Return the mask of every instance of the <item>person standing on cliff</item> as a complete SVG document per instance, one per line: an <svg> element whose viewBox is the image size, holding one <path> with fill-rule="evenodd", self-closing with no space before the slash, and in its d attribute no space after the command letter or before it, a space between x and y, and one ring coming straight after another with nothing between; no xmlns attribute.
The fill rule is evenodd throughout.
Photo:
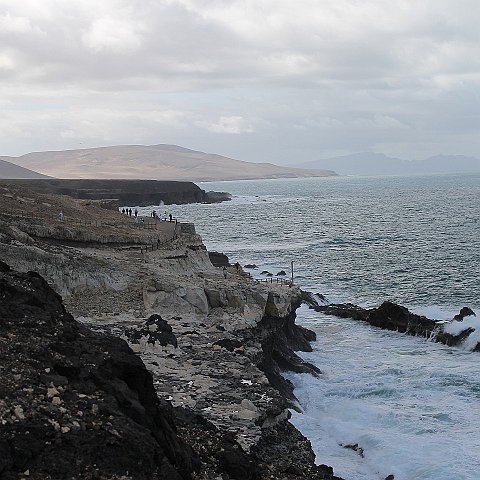
<svg viewBox="0 0 480 480"><path fill-rule="evenodd" d="M227 269L225 265L223 268L223 274L225 279L227 279Z"/></svg>
<svg viewBox="0 0 480 480"><path fill-rule="evenodd" d="M63 211L61 211L59 212L59 216L58 216L60 221L63 222L64 220L64 215Z"/></svg>
<svg viewBox="0 0 480 480"><path fill-rule="evenodd" d="M138 210L139 209L135 208L135 211L134 214L136 218L138 215Z"/></svg>
<svg viewBox="0 0 480 480"><path fill-rule="evenodd" d="M169 221L172 222L173 218L172 214L170 212L169 217Z"/></svg>

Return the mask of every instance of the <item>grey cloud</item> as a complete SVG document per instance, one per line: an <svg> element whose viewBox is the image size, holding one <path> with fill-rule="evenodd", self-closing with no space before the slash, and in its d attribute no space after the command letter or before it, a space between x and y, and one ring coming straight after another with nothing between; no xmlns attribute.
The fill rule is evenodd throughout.
<svg viewBox="0 0 480 480"><path fill-rule="evenodd" d="M385 1L381 0L304 0L294 3L288 0L258 0L254 2L215 0L114 0L71 2L56 0L0 0L0 141L6 154L43 149L98 145L105 143L175 143L252 160L308 161L327 154L379 148L388 154L416 156L419 150L434 154L442 148L468 154L478 154L478 89L480 77L478 18L480 3L470 0Z"/></svg>

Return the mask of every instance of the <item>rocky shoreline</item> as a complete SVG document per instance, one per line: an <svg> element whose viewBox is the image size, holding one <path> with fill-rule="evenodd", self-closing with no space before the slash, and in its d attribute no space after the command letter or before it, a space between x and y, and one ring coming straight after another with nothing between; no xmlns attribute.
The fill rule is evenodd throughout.
<svg viewBox="0 0 480 480"><path fill-rule="evenodd" d="M137 231L131 236L122 215L110 214L111 225L101 222L106 212L94 205L81 205L78 201L8 188L0 192L25 212L29 205L47 204L86 213L102 227L82 232L81 226L59 225L57 219L0 215L0 241L1 275L2 317L0 352L3 373L0 394L0 411L3 427L0 436L0 478L198 479L287 479L336 479L330 466L317 465L309 442L289 423L289 407L295 406L292 386L279 373L285 369L317 375L319 370L296 355L294 350L308 350L315 334L295 325L295 311L302 300L301 290L290 285L257 283L241 270L230 266L226 272L213 266L199 237L191 226L181 224L176 235L165 238L149 251L138 249L142 242L150 243L164 231ZM6 263L18 271L39 271L48 284L36 273L18 273L8 268ZM66 309L54 290L62 294Z"/></svg>
<svg viewBox="0 0 480 480"><path fill-rule="evenodd" d="M309 292L303 292L303 300L310 308L328 315L362 321L376 327L416 336L420 336L450 346L458 346L468 339L471 334L475 332L475 328L468 327L467 321L463 324L457 323L476 316L475 312L468 307L462 307L458 314L450 321L441 321L414 314L405 307L388 301L383 302L379 307L368 309L352 304L326 304L322 303L321 295L314 295ZM470 349L475 352L480 352L480 341L474 341Z"/></svg>

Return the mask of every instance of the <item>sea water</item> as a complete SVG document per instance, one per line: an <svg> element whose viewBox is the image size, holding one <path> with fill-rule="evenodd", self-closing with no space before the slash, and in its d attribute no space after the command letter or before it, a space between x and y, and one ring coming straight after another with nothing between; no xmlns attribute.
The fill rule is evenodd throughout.
<svg viewBox="0 0 480 480"><path fill-rule="evenodd" d="M166 206L180 220L194 222L208 249L225 252L233 262L258 264L254 277L262 270L291 272L292 261L295 282L303 289L324 294L332 302L351 302L367 307L375 306L387 299L399 303L417 313L443 320L451 319L464 304L480 314L480 219L480 175L379 177L348 177L203 183L202 189L233 192L233 201L214 205ZM470 353L468 344L453 349L424 339L382 330L359 322L326 316L301 306L296 321L316 331L318 339L312 344L313 352L301 355L323 371L318 378L305 374L285 374L293 383L303 414L293 413L293 423L311 440L318 462L333 466L337 474L348 480L377 480L393 474L396 480L480 480L480 353Z"/></svg>

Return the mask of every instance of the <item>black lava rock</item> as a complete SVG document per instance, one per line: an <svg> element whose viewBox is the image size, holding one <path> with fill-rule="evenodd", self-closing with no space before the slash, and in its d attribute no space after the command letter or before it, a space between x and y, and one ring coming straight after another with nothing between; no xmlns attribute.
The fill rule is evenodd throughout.
<svg viewBox="0 0 480 480"><path fill-rule="evenodd" d="M94 333L79 323L65 310L60 296L51 289L43 278L34 272L16 273L0 262L0 479L5 480L16 479L28 469L29 479L107 479L125 476L136 479L166 478L178 480L190 478L199 461L192 449L177 436L172 407L169 403L159 400L154 389L151 374L123 340Z"/></svg>

